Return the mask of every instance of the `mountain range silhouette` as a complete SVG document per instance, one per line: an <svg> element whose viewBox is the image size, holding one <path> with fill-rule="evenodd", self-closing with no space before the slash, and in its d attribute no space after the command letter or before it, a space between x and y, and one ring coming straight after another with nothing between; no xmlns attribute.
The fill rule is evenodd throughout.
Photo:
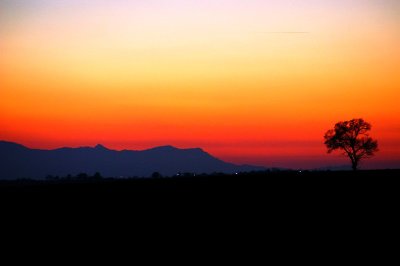
<svg viewBox="0 0 400 266"><path fill-rule="evenodd" d="M58 176L76 175L80 173L93 174L97 172L101 173L105 177L150 177L152 173L157 172L164 176L173 176L179 173L184 173L209 174L217 172L228 173L258 171L267 170L262 167L247 165L239 165L228 163L216 158L199 148L187 149L181 149L171 146L163 146L141 151L131 150L124 150L120 151L109 149L100 144L93 147L67 148L63 148L51 150L31 149L16 143L4 141L0 141L0 179L17 179L21 178L42 179L49 175Z"/></svg>

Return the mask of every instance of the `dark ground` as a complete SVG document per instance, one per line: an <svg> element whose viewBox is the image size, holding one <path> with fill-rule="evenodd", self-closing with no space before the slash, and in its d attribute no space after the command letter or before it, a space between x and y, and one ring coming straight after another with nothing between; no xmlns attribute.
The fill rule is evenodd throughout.
<svg viewBox="0 0 400 266"><path fill-rule="evenodd" d="M78 240L83 236L109 246L119 242L104 242L106 237L121 236L127 244L139 239L139 244L151 250L161 239L162 247L175 247L175 241L180 240L179 245L191 249L190 243L196 243L204 248L214 246L219 255L223 247L250 248L262 254L280 252L282 258L309 256L318 261L318 254L325 256L323 261L342 260L349 254L355 257L354 263L359 257L370 258L381 247L387 253L396 252L396 245L392 245L392 240L397 241L400 191L400 170L381 170L377 171L341 172L272 172L174 178L113 180L28 181L0 182L0 214L3 232L9 232L15 239L15 234L29 235L34 233L34 241L43 238L43 232L54 234L55 239L61 235L79 245L86 245ZM233 257L237 254L229 249L226 256ZM376 255L379 262L386 256ZM299 252L293 254L290 247ZM356 253L361 248L364 252Z"/></svg>
<svg viewBox="0 0 400 266"><path fill-rule="evenodd" d="M344 198L371 197L378 195L382 197L397 197L399 186L400 170L378 170L374 171L334 171L308 172L288 171L266 172L243 173L236 175L227 175L223 174L166 178L144 178L120 180L116 179L78 180L63 180L41 181L24 180L12 181L0 181L0 192L3 196L8 195L12 197L29 197L33 198L46 197L50 200L65 199L75 200L93 199L103 197L122 200L149 201L172 201L178 199L208 200L219 199L265 200L282 201L299 198L316 200L321 199L340 200Z"/></svg>

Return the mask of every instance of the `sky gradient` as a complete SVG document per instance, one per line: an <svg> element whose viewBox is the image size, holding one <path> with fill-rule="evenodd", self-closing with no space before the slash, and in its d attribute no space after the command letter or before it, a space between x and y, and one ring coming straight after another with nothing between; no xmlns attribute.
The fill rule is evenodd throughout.
<svg viewBox="0 0 400 266"><path fill-rule="evenodd" d="M306 0L302 1L174 0L169 1L153 0L101 0L97 1L0 0L0 139L18 142L33 148L55 148L63 146L86 146L101 143L108 147L118 149L142 149L167 144L179 147L201 147L212 154L227 161L281 167L306 168L347 163L347 159L337 155L328 155L323 144L323 134L337 122L361 117L373 125L371 136L379 140L380 150L376 157L365 162L361 167L400 167L400 2L393 0Z"/></svg>

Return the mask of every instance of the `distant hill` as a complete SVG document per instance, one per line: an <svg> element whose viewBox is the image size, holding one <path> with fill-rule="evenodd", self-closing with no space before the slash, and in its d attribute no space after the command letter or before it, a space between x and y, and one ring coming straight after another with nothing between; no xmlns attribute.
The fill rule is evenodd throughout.
<svg viewBox="0 0 400 266"><path fill-rule="evenodd" d="M199 174L204 173L208 174L216 172L229 173L255 171L266 170L262 167L243 165L237 165L225 162L212 156L206 152L199 148L189 149L179 149L172 146L163 146L141 151L126 150L120 151L112 150L100 145L94 147L64 148L49 150L30 149L20 144L4 141L0 141L0 179L14 179L23 178L42 179L49 175L58 176L76 175L80 173L86 173L91 175L97 172L101 173L104 177L130 177L134 176L145 177L151 176L152 172L158 172L162 175L167 176L172 176L178 173L195 173Z"/></svg>

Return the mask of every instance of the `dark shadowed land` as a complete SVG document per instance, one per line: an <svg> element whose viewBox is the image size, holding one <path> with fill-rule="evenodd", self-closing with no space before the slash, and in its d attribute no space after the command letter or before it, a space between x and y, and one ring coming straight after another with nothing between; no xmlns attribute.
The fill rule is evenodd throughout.
<svg viewBox="0 0 400 266"><path fill-rule="evenodd" d="M0 182L0 203L4 219L17 217L22 228L35 229L28 226L37 220L41 227L53 226L56 231L74 228L84 231L91 230L97 237L105 228L113 232L119 228L130 228L134 234L130 239L135 239L138 233L147 234L152 232L158 235L169 234L168 240L175 238L177 231L185 235L189 232L198 236L221 235L226 239L255 236L257 241L250 240L244 243L264 243L269 241L278 246L294 241L296 246L302 246L312 233L316 244L335 239L340 242L340 247L347 244L353 253L353 242L348 243L344 240L353 235L361 242L369 243L372 237L387 229L387 223L396 221L398 205L400 198L398 177L400 170L378 170L380 171L339 172L301 172L296 171L274 172L257 172L234 175L213 175L166 178L62 180L37 181L25 180ZM11 214L4 215L4 209ZM393 231L388 229L387 235ZM123 229L122 236L127 232Z"/></svg>
<svg viewBox="0 0 400 266"><path fill-rule="evenodd" d="M400 170L375 170L371 171L268 171L233 174L223 174L199 175L185 174L173 177L162 177L155 173L153 178L139 178L123 179L81 175L74 177L59 179L48 178L48 180L28 180L0 181L0 192L26 192L40 196L46 195L54 197L88 197L100 195L105 196L111 196L123 199L160 199L167 200L176 197L192 198L194 197L206 199L223 197L274 198L319 195L323 198L330 194L333 200L341 195L380 194L386 190L398 190L397 186Z"/></svg>

